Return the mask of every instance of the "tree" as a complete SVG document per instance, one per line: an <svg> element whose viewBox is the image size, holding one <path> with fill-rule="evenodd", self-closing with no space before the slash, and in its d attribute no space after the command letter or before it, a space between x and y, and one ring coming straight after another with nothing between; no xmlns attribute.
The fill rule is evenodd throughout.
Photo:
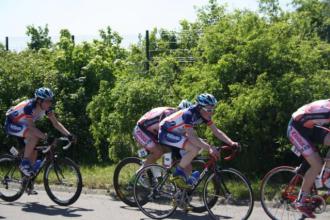
<svg viewBox="0 0 330 220"><path fill-rule="evenodd" d="M37 29L34 25L31 25L27 26L27 30L26 32L27 36L30 36L30 41L28 44L28 48L32 50L36 50L37 51L42 48L50 48L52 44L51 39L48 35L49 33L48 25L46 24L45 28L41 28L39 25Z"/></svg>

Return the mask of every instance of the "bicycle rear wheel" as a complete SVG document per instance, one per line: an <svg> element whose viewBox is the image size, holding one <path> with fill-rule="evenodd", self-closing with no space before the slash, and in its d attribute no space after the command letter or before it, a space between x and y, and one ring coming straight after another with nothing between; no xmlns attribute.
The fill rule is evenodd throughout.
<svg viewBox="0 0 330 220"><path fill-rule="evenodd" d="M211 174L206 181L204 188L204 195L203 199L207 209L212 219L228 219L237 220L248 219L253 209L254 201L252 189L249 182L243 175L243 174L236 170L231 168L219 170L215 173ZM210 200L215 199L213 198L218 196L217 203L210 206ZM215 189L214 186L219 187L219 189ZM215 180L217 184L213 184Z"/></svg>
<svg viewBox="0 0 330 220"><path fill-rule="evenodd" d="M44 186L47 193L51 200L57 204L63 206L71 205L78 199L81 193L82 189L82 179L81 175L80 170L76 164L71 160L67 158L55 159L52 163L47 164L44 174Z"/></svg>
<svg viewBox="0 0 330 220"><path fill-rule="evenodd" d="M132 207L137 207L137 205L134 199L134 197L133 188L137 170L143 165L143 161L139 158L135 157L128 157L119 162L115 169L113 179L113 183L116 194L120 200L124 202L126 204Z"/></svg>
<svg viewBox="0 0 330 220"><path fill-rule="evenodd" d="M22 179L23 175L21 173L19 169L19 166L20 160L10 155L1 155L0 158L0 198L4 200L4 201L11 202L16 200L20 198L24 192L24 188L22 183Z"/></svg>
<svg viewBox="0 0 330 220"><path fill-rule="evenodd" d="M281 219L285 220L294 219L298 219L301 217L301 213L296 210L293 203L296 199L298 195L303 179L303 177L295 172L295 168L290 166L282 166L273 169L266 174L263 180L261 185L260 192L261 203L264 210L268 216L272 219Z"/></svg>
<svg viewBox="0 0 330 220"><path fill-rule="evenodd" d="M169 180L169 172L162 166L153 164L145 167L140 171L138 172L134 186L133 190L134 194L134 198L140 210L147 216L154 219L161 219L169 217L176 209L177 207L175 203L176 186Z"/></svg>

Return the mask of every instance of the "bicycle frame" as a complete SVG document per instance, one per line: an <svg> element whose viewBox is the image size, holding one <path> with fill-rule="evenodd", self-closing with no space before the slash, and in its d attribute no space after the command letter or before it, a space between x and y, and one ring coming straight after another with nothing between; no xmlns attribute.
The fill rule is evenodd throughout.
<svg viewBox="0 0 330 220"><path fill-rule="evenodd" d="M204 179L204 178L208 176L207 174L212 173L216 173L218 169L222 169L217 165L217 159L211 156L207 156L209 157L198 157L194 159L203 161L207 160L207 161L204 165L203 170L200 175L200 177L196 184L194 184L192 188L188 190L187 191L188 195L190 196L199 185ZM237 152L238 149L234 149L228 146L223 146L218 148L218 150L223 151L229 151L231 152L229 156L225 157L224 160L227 161L233 160L236 156ZM171 170L179 163L179 160L175 160L170 167L166 169L166 173L163 179L158 185L155 189L155 190L159 190L160 188L171 174ZM228 190L223 181L219 181L224 189L223 192L228 192Z"/></svg>

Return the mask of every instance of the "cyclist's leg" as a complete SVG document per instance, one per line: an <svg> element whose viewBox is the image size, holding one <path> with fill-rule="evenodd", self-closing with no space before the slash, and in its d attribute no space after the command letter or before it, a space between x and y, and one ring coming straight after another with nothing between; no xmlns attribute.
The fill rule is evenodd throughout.
<svg viewBox="0 0 330 220"><path fill-rule="evenodd" d="M298 150L310 165L310 167L305 174L301 189L299 193L298 198L296 202L296 207L303 213L308 217L314 218L313 210L308 206L306 202L310 194L314 181L316 177L322 169L322 159L319 154L317 148L313 144L310 139L309 134L311 131L296 123L297 122L290 121L288 129L288 136L291 142Z"/></svg>
<svg viewBox="0 0 330 220"><path fill-rule="evenodd" d="M184 148L186 152L183 156L181 160L180 161L179 166L184 169L189 169L189 165L190 166L193 159L197 156L199 151L200 151L200 148L191 143L189 140L186 140L186 142L184 146Z"/></svg>
<svg viewBox="0 0 330 220"><path fill-rule="evenodd" d="M174 133L169 132L165 130L161 130L159 134L159 141L160 143L171 147L175 147L180 149L184 149L186 151L182 158L181 158L180 162L176 168L175 172L173 174L173 179L180 188L190 188L191 186L188 182L190 174L191 174L191 161L192 161L194 157L196 157L200 149L192 144L188 141L186 136Z"/></svg>
<svg viewBox="0 0 330 220"><path fill-rule="evenodd" d="M306 159L306 160L311 166L307 171L305 175L304 174L304 179L302 185L302 191L308 193L310 193L312 187L317 176L320 172L322 168L322 159L319 153L315 152L311 155L303 157Z"/></svg>
<svg viewBox="0 0 330 220"><path fill-rule="evenodd" d="M154 163L164 154L164 150L156 141L154 135L147 131L143 129L139 126L136 126L133 131L133 136L136 141L140 147L142 147L149 151L149 155L147 157L145 162L143 166Z"/></svg>
<svg viewBox="0 0 330 220"><path fill-rule="evenodd" d="M149 152L148 156L147 156L143 166L150 165L148 164L156 163L158 159L162 158L161 157L164 153L164 152L163 148L159 145L155 145L155 146L147 148L147 149Z"/></svg>
<svg viewBox="0 0 330 220"><path fill-rule="evenodd" d="M18 137L26 138L28 133L28 129L26 124L20 123L15 124L8 121L7 120L5 126L6 132L7 134ZM26 154L24 151L24 158L21 163L20 165L20 169L24 174L28 176L32 175L31 163L29 159L27 157L26 159ZM25 152L26 150L26 145L25 147ZM26 142L26 139L23 141Z"/></svg>

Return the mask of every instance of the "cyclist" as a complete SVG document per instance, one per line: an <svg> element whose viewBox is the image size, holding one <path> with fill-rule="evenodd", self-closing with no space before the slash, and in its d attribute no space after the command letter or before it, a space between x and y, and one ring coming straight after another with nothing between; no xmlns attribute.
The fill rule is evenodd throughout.
<svg viewBox="0 0 330 220"><path fill-rule="evenodd" d="M322 168L323 162L317 147L313 144L323 144L329 146L330 144L330 133L318 126L330 123L330 99L326 100L320 100L304 105L295 112L293 114L288 126L288 137L295 148L305 159L309 163L310 167L305 174L301 189L295 204L296 208L309 218L315 218L313 211L307 203L309 199L312 186L317 176L320 172ZM330 162L326 166L325 172L330 176ZM330 160L330 155L328 154L325 160Z"/></svg>
<svg viewBox="0 0 330 220"><path fill-rule="evenodd" d="M186 109L193 104L187 100L182 100L177 108L167 107L158 107L151 110L144 114L138 121L133 131L133 136L137 143L142 147L146 149L149 153L143 166L154 163L166 152L166 149L158 144L158 137L159 123L162 119L171 114L181 109Z"/></svg>
<svg viewBox="0 0 330 220"><path fill-rule="evenodd" d="M36 162L37 153L34 149L40 139L47 140L47 135L39 130L35 125L35 121L36 121L46 115L49 119L54 127L64 135L68 137L71 141L73 139L73 135L59 122L55 116L51 107L54 99L54 95L50 88L42 87L35 90L34 98L23 101L17 105L11 108L6 112L5 129L7 134L14 136L23 138L25 146L23 159L19 167L23 174L27 176L32 176L34 173L32 166Z"/></svg>
<svg viewBox="0 0 330 220"><path fill-rule="evenodd" d="M224 133L216 127L211 118L214 112L217 101L213 95L206 93L197 96L196 101L197 103L186 109L181 110L163 119L160 124L159 133L159 140L160 144L171 146L175 148L184 149L186 152L182 158L173 175L173 180L180 188L190 188L192 185L196 180L196 176L190 176L191 170L191 162L201 149L208 150L211 155L215 157L219 157L219 152L212 146L202 139L198 137L194 127L200 124L204 123L208 125L215 136L220 140L231 146L238 146L238 143L233 141Z"/></svg>

